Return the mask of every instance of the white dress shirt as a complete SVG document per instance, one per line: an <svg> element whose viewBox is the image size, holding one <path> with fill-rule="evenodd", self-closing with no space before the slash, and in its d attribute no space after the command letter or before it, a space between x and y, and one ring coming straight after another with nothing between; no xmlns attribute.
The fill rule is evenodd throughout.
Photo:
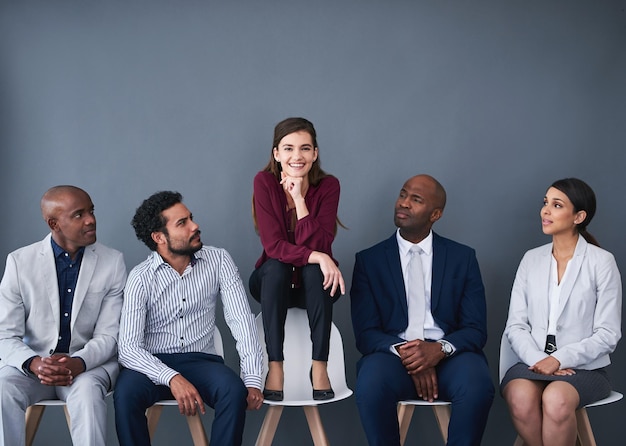
<svg viewBox="0 0 626 446"><path fill-rule="evenodd" d="M205 246L195 253L192 260L181 276L156 251L129 273L122 312L119 339L119 362L125 367L143 373L155 384L167 385L178 372L165 365L153 354L162 353L179 353L200 352L216 355L213 338L217 297L221 296L225 319L236 341L236 347L239 354L242 378L246 387L261 388L262 362L262 352L259 342L254 316L251 312L246 293L237 268L227 250Z"/></svg>
<svg viewBox="0 0 626 446"><path fill-rule="evenodd" d="M557 322L560 315L561 301L561 296L562 284L565 282L568 275L569 260L564 273L559 283L558 278L558 264L555 258L551 255L550 278L549 283L548 298L549 308L548 329L547 331L548 335L557 335Z"/></svg>
<svg viewBox="0 0 626 446"><path fill-rule="evenodd" d="M422 250L421 257L424 279L425 304L424 325L423 330L425 339L436 340L443 338L444 334L443 330L436 324L432 315L431 306L432 266L433 251L432 244L433 236L431 230L429 235L417 244ZM398 229L396 234L399 248L400 258L405 287L408 282L407 277L407 268L411 257L410 250L414 244L402 238ZM405 336L406 332L402 332L398 336L409 341ZM409 313L409 326L414 322ZM407 290L405 289L407 297L409 295Z"/></svg>

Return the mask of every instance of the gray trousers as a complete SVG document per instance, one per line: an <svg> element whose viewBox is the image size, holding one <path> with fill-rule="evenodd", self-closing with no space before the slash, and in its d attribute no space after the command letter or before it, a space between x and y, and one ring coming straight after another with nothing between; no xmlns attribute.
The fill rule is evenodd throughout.
<svg viewBox="0 0 626 446"><path fill-rule="evenodd" d="M71 436L73 444L77 446L106 446L107 415L107 407L104 399L111 386L111 382L108 374L104 368L100 367L84 372L75 378L71 386L49 386L41 384L36 377L25 374L11 366L7 366L0 369L0 446L13 446L25 444L25 412L28 406L45 399L60 399L66 402L71 421ZM51 438L50 443L55 443Z"/></svg>

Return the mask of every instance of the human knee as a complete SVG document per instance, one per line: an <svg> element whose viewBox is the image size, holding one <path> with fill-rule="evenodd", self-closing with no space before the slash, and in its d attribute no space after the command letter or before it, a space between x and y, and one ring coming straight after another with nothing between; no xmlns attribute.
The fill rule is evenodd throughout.
<svg viewBox="0 0 626 446"><path fill-rule="evenodd" d="M394 400L395 393L389 388L388 383L390 378L382 375L373 370L361 369L358 373L355 391L355 397L358 404L373 408L376 408L388 401Z"/></svg>
<svg viewBox="0 0 626 446"><path fill-rule="evenodd" d="M476 372L472 374L466 374L464 378L461 378L462 374L459 374L459 380L455 387L457 387L456 394L463 397L465 399L472 401L474 404L483 406L486 405L491 405L495 394L495 389L490 376L488 373Z"/></svg>
<svg viewBox="0 0 626 446"><path fill-rule="evenodd" d="M7 378L2 378L4 379L0 379L0 400L3 408L9 407L14 404L18 403L22 403L24 410L26 406L26 396L21 387Z"/></svg>
<svg viewBox="0 0 626 446"><path fill-rule="evenodd" d="M247 402L248 390L240 379L238 378L224 382L220 387L217 396L217 404L222 404L230 406L240 406L247 407Z"/></svg>
<svg viewBox="0 0 626 446"><path fill-rule="evenodd" d="M536 398L535 394L522 386L519 386L514 383L509 383L505 389L504 396L512 416L518 419L527 419L533 412L538 410L541 404L540 399Z"/></svg>
<svg viewBox="0 0 626 446"><path fill-rule="evenodd" d="M301 268L303 281L305 282L315 281L321 284L323 276L319 264L308 264Z"/></svg>
<svg viewBox="0 0 626 446"><path fill-rule="evenodd" d="M143 410L151 404L145 403L141 401L152 401L150 386L145 386L141 375L136 372L125 369L123 369L118 378L113 396L114 405L116 412L121 412L130 411L136 409Z"/></svg>
<svg viewBox="0 0 626 446"><path fill-rule="evenodd" d="M578 394L567 391L567 389L559 388L555 386L547 386L542 395L542 406L544 416L557 423L566 421L567 420L574 416L578 403Z"/></svg>
<svg viewBox="0 0 626 446"><path fill-rule="evenodd" d="M268 259L262 266L262 280L272 279L278 281L288 280L291 276L291 272L292 270L291 265L281 262L275 259Z"/></svg>
<svg viewBox="0 0 626 446"><path fill-rule="evenodd" d="M72 384L70 393L68 393L68 399L75 395L78 395L86 400L96 401L103 400L107 393L107 388L101 383L97 381L93 380L77 380Z"/></svg>

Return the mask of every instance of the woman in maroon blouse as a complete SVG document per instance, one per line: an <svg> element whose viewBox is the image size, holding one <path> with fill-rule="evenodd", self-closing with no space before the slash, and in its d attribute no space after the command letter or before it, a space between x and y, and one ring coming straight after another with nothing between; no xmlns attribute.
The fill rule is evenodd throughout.
<svg viewBox="0 0 626 446"><path fill-rule="evenodd" d="M335 236L338 222L337 213L340 191L339 181L321 170L314 124L303 118L287 118L276 125L269 163L254 179L253 216L263 247L263 252L250 278L250 291L254 298L261 303L262 315L269 362L269 369L265 384L264 398L280 402L283 398L283 356L284 326L288 307L298 306L307 310L313 345L311 375L314 399L322 400L334 398L326 367L328 358L333 298L345 293L344 279L332 254L331 246Z"/></svg>

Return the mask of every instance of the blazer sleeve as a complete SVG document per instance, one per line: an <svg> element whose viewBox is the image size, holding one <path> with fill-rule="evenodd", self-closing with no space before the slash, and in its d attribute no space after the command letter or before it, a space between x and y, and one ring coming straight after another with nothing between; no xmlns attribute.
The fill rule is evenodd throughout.
<svg viewBox="0 0 626 446"><path fill-rule="evenodd" d="M544 351L544 345L539 345L534 339L531 333L531 324L529 320L529 296L528 289L529 271L532 267L532 260L527 252L522 259L516 273L511 293L508 317L505 329L505 333L513 351L524 364L533 365L548 356Z"/></svg>
<svg viewBox="0 0 626 446"><path fill-rule="evenodd" d="M83 327L87 329L83 335L90 338L80 349L72 353L72 356L82 358L88 370L101 365L115 357L117 350L117 343L119 331L119 324L126 278L126 269L122 253L116 251L112 259L106 258L101 261L111 262L109 281L109 287L104 296L93 329L93 334L91 334L91 327ZM75 329L82 322L78 319L75 324ZM98 267L103 270L108 267L102 266Z"/></svg>
<svg viewBox="0 0 626 446"><path fill-rule="evenodd" d="M0 358L3 364L8 364L21 371L24 362L31 357L39 354L22 341L26 331L25 322L26 314L24 302L21 297L16 260L11 253L7 257L4 275L0 284Z"/></svg>
<svg viewBox="0 0 626 446"><path fill-rule="evenodd" d="M376 301L368 269L372 264L365 259L363 253L357 253L354 267L351 291L351 311L353 327L357 348L361 354L366 355L375 352L382 352L391 353L390 347L405 340L386 331L383 317ZM389 307L384 313L391 311Z"/></svg>

